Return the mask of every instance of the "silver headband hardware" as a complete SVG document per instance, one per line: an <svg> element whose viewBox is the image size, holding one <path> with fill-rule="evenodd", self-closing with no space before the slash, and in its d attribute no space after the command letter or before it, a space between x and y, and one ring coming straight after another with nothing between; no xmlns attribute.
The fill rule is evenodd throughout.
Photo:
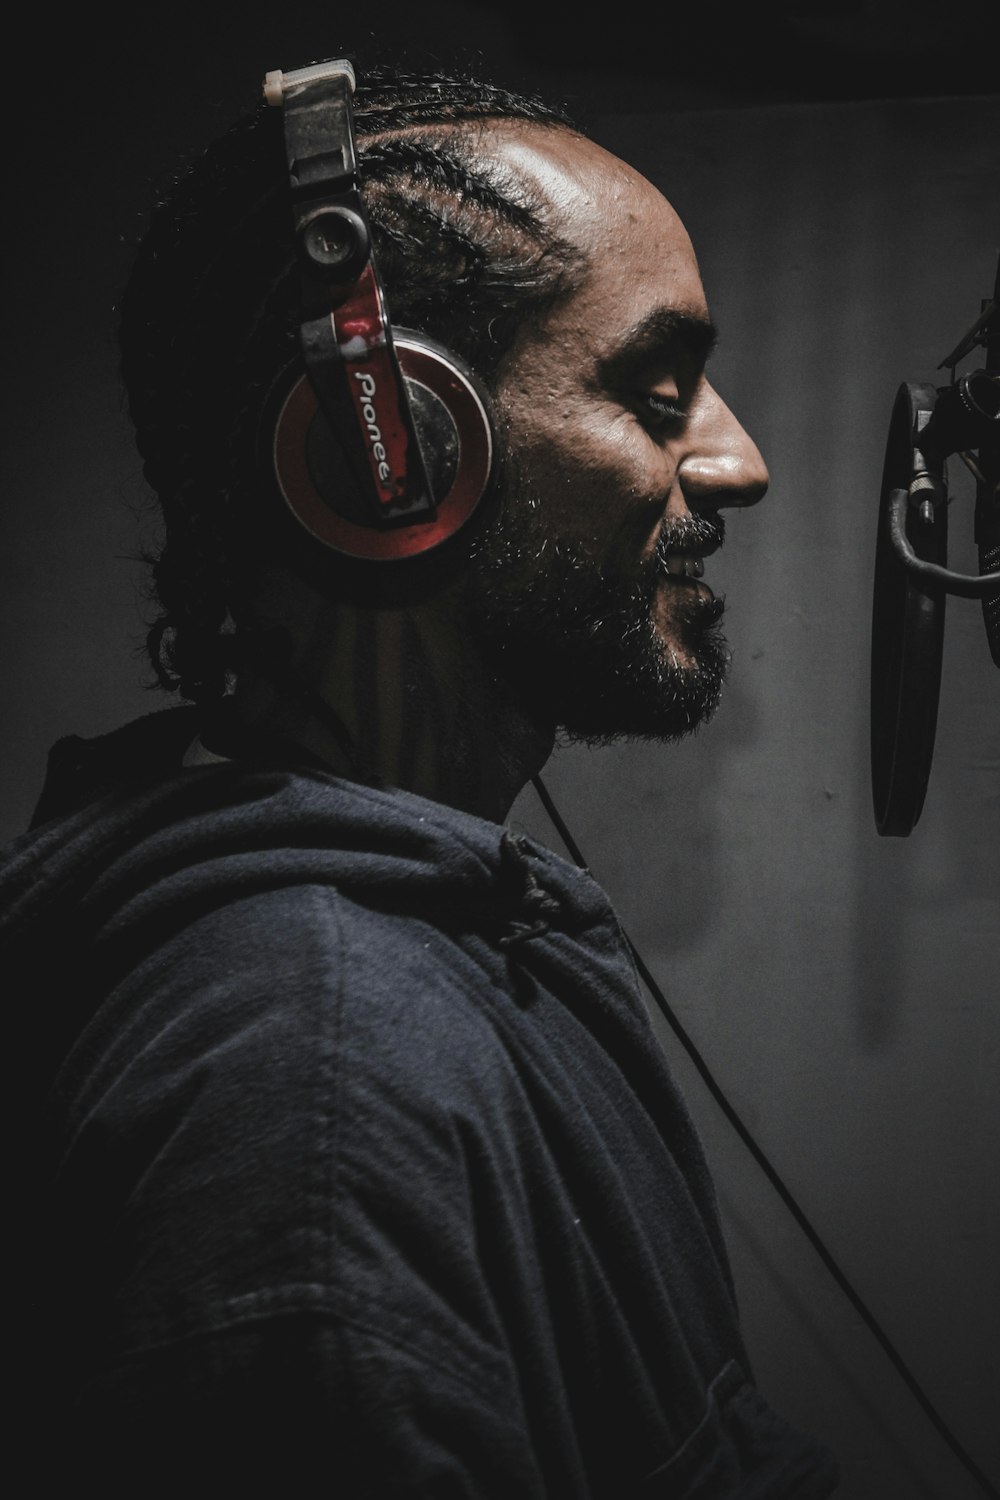
<svg viewBox="0 0 1000 1500"><path fill-rule="evenodd" d="M353 65L346 59L334 59L289 72L273 70L266 73L263 84L263 94L268 105L281 107L287 93L296 87L342 76L347 78L351 92L355 92L356 80Z"/></svg>

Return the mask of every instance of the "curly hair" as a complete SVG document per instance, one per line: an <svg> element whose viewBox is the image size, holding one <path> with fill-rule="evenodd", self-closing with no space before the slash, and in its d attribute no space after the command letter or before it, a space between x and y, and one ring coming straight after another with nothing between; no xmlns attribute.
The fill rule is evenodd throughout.
<svg viewBox="0 0 1000 1500"><path fill-rule="evenodd" d="M151 591L160 611L146 638L158 685L199 703L221 698L238 664L238 620L246 615L246 579L255 544L251 518L262 487L258 456L261 415L275 377L297 354L298 290L278 111L263 106L238 122L185 172L154 211L123 295L119 328L122 372L144 473L162 508L165 541L151 563ZM569 126L562 112L487 84L466 80L375 71L356 89L355 116L359 163L379 266L394 322L419 328L455 350L489 384L523 319L552 305L570 281L574 258L517 184L476 147L484 127L496 118Z"/></svg>

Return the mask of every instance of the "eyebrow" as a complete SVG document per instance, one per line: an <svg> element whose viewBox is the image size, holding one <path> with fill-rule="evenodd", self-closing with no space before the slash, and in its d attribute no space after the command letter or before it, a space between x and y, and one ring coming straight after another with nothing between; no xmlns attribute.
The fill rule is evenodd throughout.
<svg viewBox="0 0 1000 1500"><path fill-rule="evenodd" d="M712 352L718 340L718 330L709 318L661 307L654 310L624 334L618 344L600 359L599 366L603 377L612 379L660 363L666 363L683 356L702 367Z"/></svg>

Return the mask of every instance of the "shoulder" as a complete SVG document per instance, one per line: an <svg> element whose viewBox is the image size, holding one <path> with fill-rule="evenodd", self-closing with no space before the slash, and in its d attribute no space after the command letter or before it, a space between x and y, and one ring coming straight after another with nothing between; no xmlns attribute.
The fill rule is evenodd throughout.
<svg viewBox="0 0 1000 1500"><path fill-rule="evenodd" d="M456 1113L467 1119L496 1094L498 1111L507 1098L516 1073L494 1014L510 1002L495 977L429 919L369 906L324 879L257 888L254 874L243 889L231 886L206 909L204 891L191 903L178 893L165 917L162 895L143 913L143 897L136 895L135 909L106 927L89 966L98 1000L59 1071L58 1096L82 1122L92 1108L129 1130L156 1120L154 1135L180 1128L200 1137L200 1151L224 1156L249 1140L284 1141L298 1154L314 1154L323 1129L332 1141L340 1118L352 1119L346 1150L377 1154L385 1133L401 1133L401 1146L415 1151L419 1135L441 1144L440 1122Z"/></svg>
<svg viewBox="0 0 1000 1500"><path fill-rule="evenodd" d="M130 1346L297 1308L376 1324L429 1359L454 1361L460 1344L472 1369L488 1357L480 1338L463 1331L462 1318L435 1305L453 1303L452 1281L480 1308L472 1322L485 1330L468 1203L471 1164L506 1152L508 1095L516 1073L477 997L448 969L447 952L419 924L368 911L330 887L305 886L245 894L193 919L154 948L115 985L80 1035L60 1073L54 1093L60 1167L60 1241L77 1244L79 1266L103 1264L110 1234L112 1263L145 1268L116 1289L116 1318ZM416 1320L411 1309L427 1304L432 1310Z"/></svg>

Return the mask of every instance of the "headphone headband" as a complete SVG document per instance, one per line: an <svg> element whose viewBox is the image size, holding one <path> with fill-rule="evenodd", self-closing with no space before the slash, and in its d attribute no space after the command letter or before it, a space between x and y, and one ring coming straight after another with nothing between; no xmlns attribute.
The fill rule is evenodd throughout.
<svg viewBox="0 0 1000 1500"><path fill-rule="evenodd" d="M353 68L343 59L278 76L270 90L283 104L285 142L301 281L301 347L308 375L325 419L343 446L374 525L384 527L413 524L423 518L433 520L436 509L385 308L384 295L372 257L371 236L359 181L351 100L355 84Z"/></svg>
<svg viewBox="0 0 1000 1500"><path fill-rule="evenodd" d="M300 280L300 341L308 390L295 389L284 401L267 443L286 502L305 529L334 550L369 560L397 560L426 552L450 537L471 514L492 480L495 443L487 399L461 361L418 333L407 330L405 366L397 353L383 289L373 255L372 237L358 167L353 118L354 69L347 59L335 59L287 73L275 70L264 78L267 104L283 109L283 135Z"/></svg>
<svg viewBox="0 0 1000 1500"><path fill-rule="evenodd" d="M268 105L279 106L283 104L286 91L301 85L308 84L338 76L347 77L352 94L356 87L356 76L352 63L347 59L332 59L286 73L281 70L273 70L266 73L263 84L263 94Z"/></svg>

